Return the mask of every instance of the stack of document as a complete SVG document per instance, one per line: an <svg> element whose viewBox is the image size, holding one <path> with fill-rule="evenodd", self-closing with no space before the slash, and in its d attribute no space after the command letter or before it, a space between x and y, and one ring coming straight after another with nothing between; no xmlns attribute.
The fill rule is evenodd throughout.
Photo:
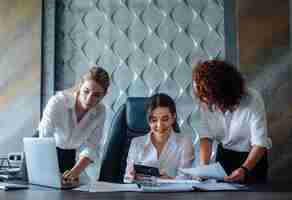
<svg viewBox="0 0 292 200"><path fill-rule="evenodd" d="M194 189L194 190L201 191L223 191L240 190L248 190L249 188L245 185L238 184L236 183L218 182L211 182L205 181L207 182L203 182L195 184L192 185Z"/></svg>
<svg viewBox="0 0 292 200"><path fill-rule="evenodd" d="M157 178L152 182L144 183L146 184L140 183L124 184L105 182L92 182L88 184L75 189L75 190L91 192L180 192L195 191L211 191L234 190L247 190L247 186L233 183L217 182L217 180L222 180L226 174L224 170L218 162L214 164L186 169L180 169L181 172L192 176L199 177L207 177L208 179L204 181L192 180L166 179Z"/></svg>
<svg viewBox="0 0 292 200"><path fill-rule="evenodd" d="M200 166L193 168L183 168L179 169L181 173L186 174L193 177L198 177L212 179L220 180L224 180L224 176L226 176L227 175L225 171L218 161L217 163L206 165Z"/></svg>
<svg viewBox="0 0 292 200"><path fill-rule="evenodd" d="M75 190L90 192L140 192L141 190L141 188L136 184L123 184L107 182L98 181L96 182L92 182L86 185L84 185L74 189Z"/></svg>
<svg viewBox="0 0 292 200"><path fill-rule="evenodd" d="M102 182L98 181L99 182L94 182L87 185L84 185L74 189L75 190L89 192L173 192L186 191L190 191L194 190L192 186L193 185L181 184L158 184L150 186L150 185L127 184L123 184L106 182Z"/></svg>
<svg viewBox="0 0 292 200"><path fill-rule="evenodd" d="M184 184L160 184L162 185L150 186L145 186L141 185L141 192L184 192L193 191L194 189L192 185Z"/></svg>
<svg viewBox="0 0 292 200"><path fill-rule="evenodd" d="M219 182L218 182L214 179L209 179L204 181L192 180L177 180L161 179L157 179L156 183L162 186L164 185L168 185L172 184L173 186L173 188L178 187L183 187L183 185L185 185L189 187L191 186L192 188L192 190L199 191L210 191L237 190L248 190L248 188L247 186L235 183Z"/></svg>

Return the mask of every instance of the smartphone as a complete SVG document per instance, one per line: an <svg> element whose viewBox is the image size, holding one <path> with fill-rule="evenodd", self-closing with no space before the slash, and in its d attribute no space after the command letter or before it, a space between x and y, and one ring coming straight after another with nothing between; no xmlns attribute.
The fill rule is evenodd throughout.
<svg viewBox="0 0 292 200"><path fill-rule="evenodd" d="M146 176L153 176L158 177L160 176L159 169L155 167L145 166L147 165L134 164L134 169L137 175L138 174L142 174Z"/></svg>

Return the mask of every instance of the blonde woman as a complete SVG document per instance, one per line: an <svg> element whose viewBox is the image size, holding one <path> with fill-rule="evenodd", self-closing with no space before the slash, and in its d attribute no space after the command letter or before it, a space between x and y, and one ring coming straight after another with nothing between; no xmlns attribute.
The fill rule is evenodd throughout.
<svg viewBox="0 0 292 200"><path fill-rule="evenodd" d="M78 180L80 174L89 164L101 156L101 148L103 137L103 129L105 118L105 107L101 101L106 94L110 83L109 75L103 68L97 67L92 67L81 79L79 83L71 89L62 91L51 97L43 113L43 117L38 127L40 137L54 137L56 142L60 171L63 175L63 181L67 182L68 181ZM79 158L76 162L76 151L80 152L79 154Z"/></svg>

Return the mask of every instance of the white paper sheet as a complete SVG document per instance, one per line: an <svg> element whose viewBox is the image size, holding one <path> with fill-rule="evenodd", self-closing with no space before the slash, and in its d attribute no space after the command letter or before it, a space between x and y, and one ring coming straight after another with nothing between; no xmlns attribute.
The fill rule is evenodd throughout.
<svg viewBox="0 0 292 200"><path fill-rule="evenodd" d="M75 189L75 190L91 192L137 192L141 191L137 184L123 184L106 182L102 182L98 181L99 182L92 182L89 184Z"/></svg>
<svg viewBox="0 0 292 200"><path fill-rule="evenodd" d="M236 183L218 182L214 179L209 179L204 181L192 180L179 180L173 179L175 180L165 179L157 179L156 182L158 184L165 185L168 187L171 183L173 188L177 188L177 189L185 187L187 191L187 187L191 187L195 190L208 191L215 191L234 190L246 190L248 189L247 186Z"/></svg>
<svg viewBox="0 0 292 200"><path fill-rule="evenodd" d="M157 178L156 181L157 184L191 184L195 183L196 184L201 182L197 180L192 180L176 179L165 179Z"/></svg>
<svg viewBox="0 0 292 200"><path fill-rule="evenodd" d="M220 164L220 163L217 162L217 163L207 165L199 166L195 168L184 168L178 169L183 173L192 176L199 177L203 177L215 179L219 180L223 180L225 175L227 175L225 171Z"/></svg>
<svg viewBox="0 0 292 200"><path fill-rule="evenodd" d="M223 182L217 183L219 182L205 182L207 183L202 182L201 183L193 184L193 187L199 190L204 191L219 191L242 190L248 190L247 186L234 183L229 183Z"/></svg>
<svg viewBox="0 0 292 200"><path fill-rule="evenodd" d="M140 192L182 192L193 191L194 189L192 185L182 184L161 184L163 185L155 186L141 186L142 191Z"/></svg>

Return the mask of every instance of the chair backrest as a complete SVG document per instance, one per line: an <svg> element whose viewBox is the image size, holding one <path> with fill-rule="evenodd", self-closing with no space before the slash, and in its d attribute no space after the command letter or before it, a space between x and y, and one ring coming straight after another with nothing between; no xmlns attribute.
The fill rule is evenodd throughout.
<svg viewBox="0 0 292 200"><path fill-rule="evenodd" d="M109 133L111 137L108 144L101 167L99 179L101 181L116 182L123 183L123 177L125 172L126 164L127 157L131 140L135 137L144 135L148 133L149 129L146 117L146 106L148 98L146 97L129 97L124 105L121 106L114 117L112 121Z"/></svg>

